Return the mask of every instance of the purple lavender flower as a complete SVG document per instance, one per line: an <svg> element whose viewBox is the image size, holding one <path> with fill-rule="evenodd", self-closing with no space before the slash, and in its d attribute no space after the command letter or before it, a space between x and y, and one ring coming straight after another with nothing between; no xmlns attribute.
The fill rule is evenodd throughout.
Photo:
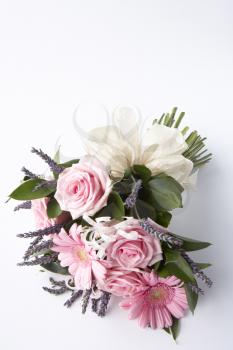
<svg viewBox="0 0 233 350"><path fill-rule="evenodd" d="M60 166L50 157L40 149L38 151L37 149L33 147L31 151L31 152L36 154L48 164L52 172L57 173L55 174L59 174L65 169Z"/></svg>
<svg viewBox="0 0 233 350"><path fill-rule="evenodd" d="M21 209L31 209L32 204L31 201L24 201L24 202L18 205L14 208L14 211L17 211Z"/></svg>
<svg viewBox="0 0 233 350"><path fill-rule="evenodd" d="M142 180L139 179L134 185L133 189L130 195L126 198L125 202L125 206L129 209L134 207L136 205L137 197L138 199L138 194L142 186Z"/></svg>

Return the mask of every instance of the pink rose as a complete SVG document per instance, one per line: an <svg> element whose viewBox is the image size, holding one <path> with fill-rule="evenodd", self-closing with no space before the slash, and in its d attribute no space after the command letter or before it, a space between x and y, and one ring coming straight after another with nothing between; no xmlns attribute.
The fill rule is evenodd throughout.
<svg viewBox="0 0 233 350"><path fill-rule="evenodd" d="M112 242L108 247L106 252L107 254L107 260L114 266L120 267L127 270L134 270L140 268L144 269L148 266L150 266L161 260L162 260L162 252L159 240L155 237L145 232L136 219L130 219L123 222L115 242Z"/></svg>
<svg viewBox="0 0 233 350"><path fill-rule="evenodd" d="M42 229L55 225L56 221L55 219L52 219L48 217L47 212L47 205L49 201L49 199L48 197L40 199L32 200L32 207L31 207L35 220L37 229Z"/></svg>
<svg viewBox="0 0 233 350"><path fill-rule="evenodd" d="M73 164L72 167L66 169L59 175L55 197L59 204L62 210L69 211L75 220L85 214L92 216L106 205L110 193L112 188L112 184L107 171L101 162L95 156L86 156L77 164Z"/></svg>
<svg viewBox="0 0 233 350"><path fill-rule="evenodd" d="M99 286L101 289L113 294L114 295L123 297L128 296L142 290L143 282L141 273L138 273L130 271L123 270L119 268L118 269L114 268L113 269L109 269L106 276L104 280L104 285Z"/></svg>
<svg viewBox="0 0 233 350"><path fill-rule="evenodd" d="M49 218L47 214L47 206L50 199L46 197L44 198L33 200L31 201L32 205L31 209L33 213L36 224L37 229L43 229L52 226L56 224L61 224L70 221L71 218L69 213L64 213L64 212L56 218Z"/></svg>

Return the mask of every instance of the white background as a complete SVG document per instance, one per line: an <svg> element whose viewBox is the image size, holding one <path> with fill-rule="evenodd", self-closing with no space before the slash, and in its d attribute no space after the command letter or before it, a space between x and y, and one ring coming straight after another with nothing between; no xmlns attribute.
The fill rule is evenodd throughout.
<svg viewBox="0 0 233 350"><path fill-rule="evenodd" d="M72 117L75 108L80 102L87 101L103 103L111 110L117 105L126 103L139 106L145 119L160 114L176 105L187 112L186 123L208 136L208 147L215 154L212 163L200 172L197 190L189 195L185 209L174 217L172 228L176 233L214 242L212 247L197 254L200 261L213 262L215 266L209 270L209 274L215 282L214 287L201 299L194 318L190 315L182 321L182 331L178 343L180 349L232 349L232 288L232 241L232 155L233 139L232 135L233 27L233 3L229 0L169 0L116 0L83 1L77 0L0 0L0 134L1 151L0 194L1 202L0 279L1 283L0 332L0 347L5 350L30 349L94 349L177 349L176 345L164 331L140 330L136 322L127 320L126 313L113 304L106 319L99 319L91 313L85 316L81 315L79 305L75 305L71 311L63 308L64 297L53 297L42 291L41 286L47 284L48 278L46 273L37 272L37 268L20 268L15 266L23 254L24 242L15 237L16 233L33 229L33 221L28 213L12 213L13 203L4 204L8 194L18 183L21 175L20 168L24 165L35 171L44 167L30 152L31 146L40 147L50 154L54 153L56 143L62 141L66 155L79 157L80 151L77 133L73 130ZM79 113L79 121L84 128L107 122L103 114L89 113L89 120Z"/></svg>

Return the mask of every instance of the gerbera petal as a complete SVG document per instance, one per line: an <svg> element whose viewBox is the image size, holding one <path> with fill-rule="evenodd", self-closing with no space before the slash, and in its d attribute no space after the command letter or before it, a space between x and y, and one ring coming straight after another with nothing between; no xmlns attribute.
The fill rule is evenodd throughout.
<svg viewBox="0 0 233 350"><path fill-rule="evenodd" d="M142 299L140 302L140 299L137 303L133 304L130 310L129 315L129 319L135 319L139 317L143 311L144 307L144 302Z"/></svg>
<svg viewBox="0 0 233 350"><path fill-rule="evenodd" d="M170 312L168 311L166 307L165 306L162 310L164 321L164 326L167 328L171 326L173 322L172 319Z"/></svg>
<svg viewBox="0 0 233 350"><path fill-rule="evenodd" d="M138 321L140 327L144 328L149 325L150 321L149 323L149 307L146 303L143 307L141 314Z"/></svg>
<svg viewBox="0 0 233 350"><path fill-rule="evenodd" d="M184 311L182 307L175 302L173 300L173 302L167 305L167 308L174 317L178 318L178 319L183 317L184 315Z"/></svg>
<svg viewBox="0 0 233 350"><path fill-rule="evenodd" d="M78 288L86 289L90 289L91 287L92 282L91 273L91 266L84 267L80 266L79 265L74 276L75 278L75 286Z"/></svg>
<svg viewBox="0 0 233 350"><path fill-rule="evenodd" d="M68 269L70 274L74 276L78 267L78 263L72 263L69 267Z"/></svg>
<svg viewBox="0 0 233 350"><path fill-rule="evenodd" d="M162 312L160 308L160 307L156 308L155 309L155 313L157 328L162 328L160 329L164 328L164 321Z"/></svg>
<svg viewBox="0 0 233 350"><path fill-rule="evenodd" d="M155 309L156 308L152 307L150 309L149 319L150 317L150 325L152 329L156 329L157 328L156 317L155 313Z"/></svg>
<svg viewBox="0 0 233 350"><path fill-rule="evenodd" d="M124 300L120 305L124 309L129 309L129 318L131 319L138 318L141 327L145 327L149 324L153 328L159 328L170 327L172 324L172 315L177 318L180 318L184 316L185 311L188 307L186 295L183 287L180 286L180 281L175 277L163 278L159 277L153 272L149 273L147 272L143 272L140 286L140 291L133 290L130 297Z"/></svg>
<svg viewBox="0 0 233 350"><path fill-rule="evenodd" d="M126 310L130 309L132 305L132 303L128 297L127 299L123 300L119 303L119 307Z"/></svg>

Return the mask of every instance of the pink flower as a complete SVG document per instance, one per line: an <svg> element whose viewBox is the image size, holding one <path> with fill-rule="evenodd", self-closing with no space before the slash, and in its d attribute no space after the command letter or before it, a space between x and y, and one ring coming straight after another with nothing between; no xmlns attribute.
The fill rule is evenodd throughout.
<svg viewBox="0 0 233 350"><path fill-rule="evenodd" d="M115 242L110 243L106 251L107 257L107 261L111 263L112 266L120 267L126 270L134 270L140 268L144 269L148 266L150 266L161 260L162 260L162 252L159 240L155 237L147 233L139 224L138 220L134 219L129 219L122 223L118 231L118 235Z"/></svg>
<svg viewBox="0 0 233 350"><path fill-rule="evenodd" d="M185 290L182 286L181 281L174 276L163 278L158 277L154 272L149 273L143 273L142 278L143 278L143 282L141 286L141 290L134 293L129 297L124 299L120 304L120 307L129 311L129 319L138 319L140 327L144 327L149 326L154 329L157 328L166 328L172 326L172 316L178 319L183 317L188 306Z"/></svg>
<svg viewBox="0 0 233 350"><path fill-rule="evenodd" d="M37 229L43 229L52 226L56 224L61 224L69 221L71 218L69 213L64 213L64 212L56 218L49 218L47 214L47 206L50 199L46 197L45 198L37 199L31 201L32 203L32 210L36 224Z"/></svg>
<svg viewBox="0 0 233 350"><path fill-rule="evenodd" d="M54 235L53 241L55 245L52 250L59 253L58 257L61 262L61 267L69 267L69 271L72 276L74 276L75 286L82 289L87 289L91 288L93 280L93 276L101 285L105 276L106 270L104 266L104 263L98 260L95 252L92 248L85 246L81 236L82 230L82 226L78 226L77 224L73 224L68 235L63 228L59 234Z"/></svg>
<svg viewBox="0 0 233 350"><path fill-rule="evenodd" d="M69 211L74 219L78 218L84 214L92 216L107 204L108 197L112 187L110 178L107 171L101 162L97 158L90 156L86 156L77 164L73 164L72 167L66 169L59 175L55 197L63 210Z"/></svg>
<svg viewBox="0 0 233 350"><path fill-rule="evenodd" d="M42 229L55 225L56 221L55 219L52 219L48 217L47 212L47 205L49 201L49 198L46 198L48 197L40 199L32 200L32 212L33 212L36 224L36 226L38 229Z"/></svg>
<svg viewBox="0 0 233 350"><path fill-rule="evenodd" d="M141 274L135 272L123 270L119 268L114 268L107 270L106 276L104 280L104 285L100 285L100 289L107 291L117 296L128 296L135 293L139 290L141 290L142 280Z"/></svg>

